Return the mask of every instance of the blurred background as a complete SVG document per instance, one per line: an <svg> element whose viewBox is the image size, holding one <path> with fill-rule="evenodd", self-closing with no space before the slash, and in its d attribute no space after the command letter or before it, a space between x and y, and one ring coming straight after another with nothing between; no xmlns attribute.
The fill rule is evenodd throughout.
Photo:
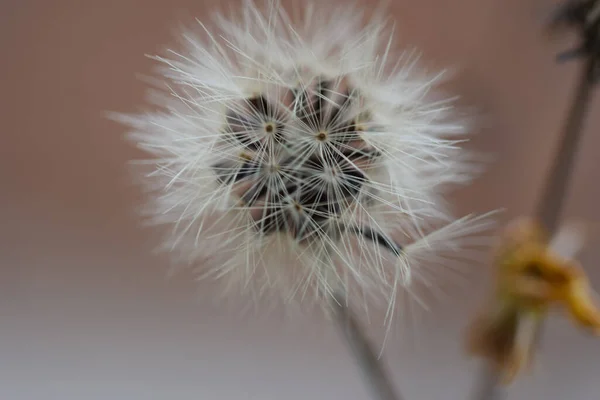
<svg viewBox="0 0 600 400"><path fill-rule="evenodd" d="M139 154L122 139L123 128L105 119L105 110L133 111L144 102L144 85L135 74L150 72L153 65L143 54L153 54L173 42L173 29L193 17L204 18L219 2L196 0L5 0L0 2L1 97L0 177L0 399L14 400L87 399L326 399L365 400L369 398L358 371L333 326L310 314L290 318L283 312L240 313L210 300L215 288L195 282L186 272L167 280L166 258L152 254L156 234L140 227L134 209L143 200L137 188L131 185L126 162ZM473 107L481 117L470 147L495 155L493 165L473 186L458 193L455 199L459 213L504 208L503 221L532 211L558 140L578 72L578 63L555 64L554 55L573 44L576 36L566 33L551 38L543 23L557 2L540 0L390 0L394 18L398 21L399 45L418 46L424 53L423 63L432 68L452 67L457 73L447 89L461 97L461 105ZM462 347L464 327L486 293L489 269L484 263L470 267L467 285L447 293L450 300L424 314L425 320L407 342L399 335L390 336L384 359L406 399L466 399L479 365L465 356ZM600 341L592 339L558 316L551 318L541 354L531 375L515 384L509 399L597 399L600 392ZM600 241L598 233L600 191L597 155L600 107L597 96L587 123L564 218L589 223L589 244L580 258L598 289L600 285Z"/></svg>

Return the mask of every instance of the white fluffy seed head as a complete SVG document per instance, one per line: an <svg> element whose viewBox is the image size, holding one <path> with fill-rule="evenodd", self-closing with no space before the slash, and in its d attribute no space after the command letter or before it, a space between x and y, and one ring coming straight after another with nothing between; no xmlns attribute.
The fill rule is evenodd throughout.
<svg viewBox="0 0 600 400"><path fill-rule="evenodd" d="M216 16L210 29L201 24L201 34L184 33L185 47L158 59L167 89L152 97L160 110L142 115L117 117L131 128L130 138L153 157L140 163L149 168L143 180L153 195L149 214L154 222L170 226L165 247L181 261L198 266L202 276L222 279L231 290L278 293L285 299L320 299L343 293L351 301L363 301L365 297L384 300L392 309L399 290L417 279L426 280L426 266L449 262L439 252L461 252L462 238L486 228L486 221L470 218L454 221L444 204L444 193L448 187L469 181L472 172L459 146L465 127L450 120L451 102L429 100L429 92L442 76L422 73L413 54L392 57L391 31L377 15L369 20L357 9L346 5L330 9L308 5L299 19L290 17L277 2L270 1L263 11L247 0L236 17Z"/></svg>

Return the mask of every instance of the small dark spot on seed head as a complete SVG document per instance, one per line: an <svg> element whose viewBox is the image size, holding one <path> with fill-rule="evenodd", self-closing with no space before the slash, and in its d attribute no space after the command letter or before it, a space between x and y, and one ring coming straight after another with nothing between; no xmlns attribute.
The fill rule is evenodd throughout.
<svg viewBox="0 0 600 400"><path fill-rule="evenodd" d="M302 207L299 203L295 202L294 203L294 207L298 212L302 211Z"/></svg>
<svg viewBox="0 0 600 400"><path fill-rule="evenodd" d="M325 141L327 138L327 133L322 131L316 135L317 140L321 141Z"/></svg>
<svg viewBox="0 0 600 400"><path fill-rule="evenodd" d="M272 133L273 132L275 128L273 124L271 123L267 123L265 127L265 131L268 133Z"/></svg>

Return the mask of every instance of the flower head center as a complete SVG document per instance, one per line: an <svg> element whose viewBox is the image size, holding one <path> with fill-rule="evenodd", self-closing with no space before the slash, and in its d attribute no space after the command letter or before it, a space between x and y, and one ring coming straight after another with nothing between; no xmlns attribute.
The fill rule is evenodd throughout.
<svg viewBox="0 0 600 400"><path fill-rule="evenodd" d="M267 166L267 171L272 174L277 173L280 171L280 165L276 163L272 163Z"/></svg>

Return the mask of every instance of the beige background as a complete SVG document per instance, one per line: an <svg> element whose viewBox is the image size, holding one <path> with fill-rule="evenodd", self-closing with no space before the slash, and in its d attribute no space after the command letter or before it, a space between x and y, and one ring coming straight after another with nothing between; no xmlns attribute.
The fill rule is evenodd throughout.
<svg viewBox="0 0 600 400"><path fill-rule="evenodd" d="M224 307L210 304L211 286L200 286L185 274L165 280L165 260L150 253L154 233L140 229L133 211L141 196L129 183L124 163L137 154L121 138L122 128L104 118L104 110L132 111L143 102L143 85L134 74L148 72L152 64L143 56L170 42L172 29L181 18L201 17L218 2L195 0L5 0L0 3L1 94L0 195L0 399L290 399L368 399L358 373L334 330L316 317L283 318L280 314L240 316ZM495 154L497 161L483 178L456 198L461 211L481 211L504 206L506 219L532 210L556 142L577 71L576 64L556 65L552 56L570 43L572 38L550 39L543 31L542 20L556 2L540 0L391 0L403 43L420 46L430 67L452 66L460 70L451 87L465 105L477 106L483 120L472 146ZM465 399L477 365L463 357L459 339L466 321L484 292L485 265L473 267L466 290L451 291L452 300L432 312L411 345L399 346L400 338L393 337L385 357L407 399ZM600 341L592 340L559 318L552 318L543 353L532 377L515 385L511 399L597 399L600 395ZM594 134L600 123L600 105L596 98L570 192L566 216L590 222L590 245L581 257L598 288L600 284L598 234L600 190L597 151L600 140Z"/></svg>

